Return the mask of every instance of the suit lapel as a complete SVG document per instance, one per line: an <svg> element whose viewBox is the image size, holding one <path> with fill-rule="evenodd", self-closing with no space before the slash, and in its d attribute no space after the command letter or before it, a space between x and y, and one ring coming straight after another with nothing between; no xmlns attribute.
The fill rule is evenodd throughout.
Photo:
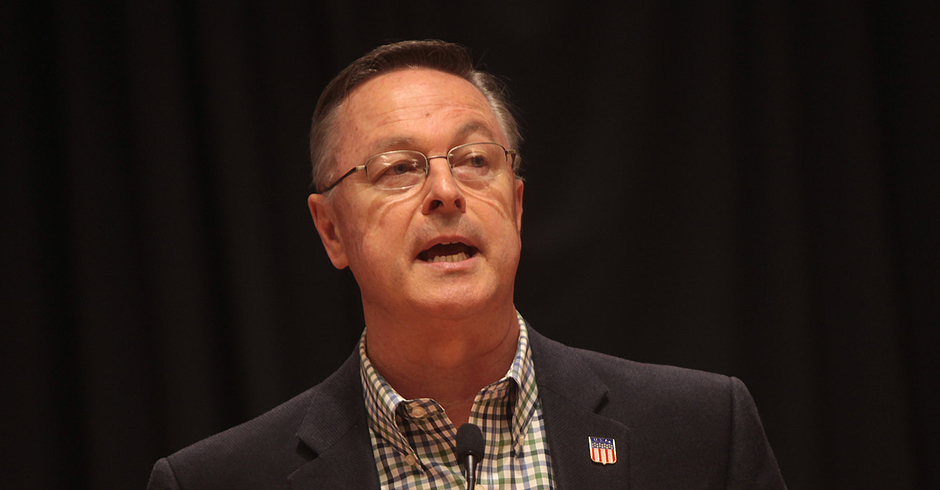
<svg viewBox="0 0 940 490"><path fill-rule="evenodd" d="M557 488L565 490L608 488L627 489L629 477L629 429L621 423L598 414L607 402L607 387L570 348L541 336L529 328L536 376L552 461L552 467ZM588 439L591 436L615 439L618 462L604 465L591 461Z"/></svg>
<svg viewBox="0 0 940 490"><path fill-rule="evenodd" d="M289 476L290 486L296 490L331 489L335 488L378 489L379 485L359 376L359 355L355 351L337 372L321 384L313 394L306 416L298 429L299 449L312 452L316 457Z"/></svg>

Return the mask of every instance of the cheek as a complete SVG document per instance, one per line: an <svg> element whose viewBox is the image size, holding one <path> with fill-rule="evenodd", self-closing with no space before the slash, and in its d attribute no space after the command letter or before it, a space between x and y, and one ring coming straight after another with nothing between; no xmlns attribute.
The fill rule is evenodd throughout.
<svg viewBox="0 0 940 490"><path fill-rule="evenodd" d="M474 196L479 203L481 211L486 215L483 217L485 225L493 227L497 225L511 227L518 235L517 205L515 197L509 190L505 189L492 189L492 192L486 192L474 193Z"/></svg>
<svg viewBox="0 0 940 490"><path fill-rule="evenodd" d="M370 295L375 291L382 291L390 281L395 282L393 271L397 269L394 264L393 251L399 248L393 243L389 243L389 238L381 233L382 229L379 225L361 229L357 229L349 235L353 241L348 248L348 256L349 268L358 283L363 294Z"/></svg>
<svg viewBox="0 0 940 490"><path fill-rule="evenodd" d="M347 238L347 247L350 251L350 261L355 262L355 266L359 268L373 267L388 263L400 255L406 246L407 230L410 216L403 210L403 206L397 205L391 202L385 202L363 208L357 212L360 219L348 221L351 225L345 234Z"/></svg>

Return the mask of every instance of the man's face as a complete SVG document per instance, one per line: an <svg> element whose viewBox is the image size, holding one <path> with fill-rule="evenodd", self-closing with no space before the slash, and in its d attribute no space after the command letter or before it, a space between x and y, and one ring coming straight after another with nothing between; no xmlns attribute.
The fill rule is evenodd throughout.
<svg viewBox="0 0 940 490"><path fill-rule="evenodd" d="M382 190L370 185L364 171L353 173L327 195L311 195L309 202L311 213L332 262L338 268L349 266L359 283L366 314L435 316L455 319L511 307L514 279L519 257L523 183L514 177L508 161L494 180L482 184L468 184L454 179L445 159L431 159L427 181L413 188L395 191ZM473 85L458 77L430 69L405 69L381 75L354 89L339 108L335 131L337 140L334 178L381 152L396 150L418 150L429 156L445 155L451 148L465 143L494 141L506 146L506 139L486 99Z"/></svg>

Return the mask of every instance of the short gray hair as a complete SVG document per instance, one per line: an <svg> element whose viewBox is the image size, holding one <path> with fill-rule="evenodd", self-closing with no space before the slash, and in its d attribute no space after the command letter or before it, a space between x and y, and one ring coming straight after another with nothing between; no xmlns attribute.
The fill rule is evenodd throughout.
<svg viewBox="0 0 940 490"><path fill-rule="evenodd" d="M327 183L336 142L332 134L340 105L354 88L382 74L404 68L429 68L458 76L468 81L482 93L489 103L511 148L517 150L522 140L521 135L505 85L493 75L475 68L468 50L463 46L438 40L404 41L378 47L355 61L338 74L326 87L320 97L313 115L310 137L310 151L312 166L312 188L319 192ZM517 156L513 165L513 172L518 175L521 158Z"/></svg>

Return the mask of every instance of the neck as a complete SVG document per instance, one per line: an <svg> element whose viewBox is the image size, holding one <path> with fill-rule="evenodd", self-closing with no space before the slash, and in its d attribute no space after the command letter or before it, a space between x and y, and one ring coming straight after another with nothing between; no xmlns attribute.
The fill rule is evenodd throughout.
<svg viewBox="0 0 940 490"><path fill-rule="evenodd" d="M399 394L406 399L421 398L432 398L442 406L456 427L468 421L473 400L480 389L502 378L508 370L515 355L518 339L518 323L512 305L500 314L458 319L419 317L396 321L386 316L376 318L366 314L367 336L367 352L373 365Z"/></svg>

